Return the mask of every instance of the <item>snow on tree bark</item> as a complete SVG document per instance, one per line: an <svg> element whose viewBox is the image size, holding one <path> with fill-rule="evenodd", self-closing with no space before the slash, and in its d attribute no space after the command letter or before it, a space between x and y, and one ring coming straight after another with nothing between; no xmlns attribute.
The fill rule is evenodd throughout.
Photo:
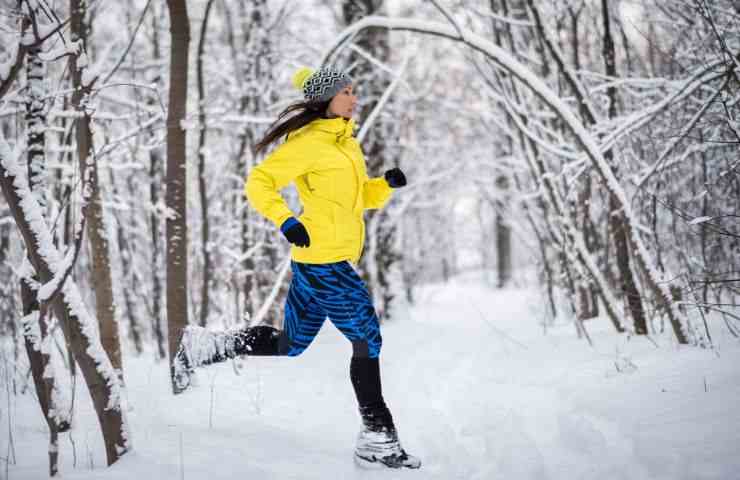
<svg viewBox="0 0 740 480"><path fill-rule="evenodd" d="M50 436L49 461L49 476L55 476L58 471L58 453L55 448L59 433L70 429L69 407L63 401L57 382L56 373L50 358L52 339L49 330L51 320L48 315L41 315L36 295L39 289L38 278L32 268L22 268L20 280L21 299L23 314L22 322L24 342L39 403L48 427ZM27 168L30 193L34 195L41 209L47 208L45 142L47 105L45 98L47 94L45 86L45 66L41 57L41 45L28 47L26 58L26 73L25 118L26 122ZM23 18L24 29L32 28L33 19L41 12L38 7ZM29 263L23 265L30 267Z"/></svg>
<svg viewBox="0 0 740 480"><path fill-rule="evenodd" d="M76 143L80 174L89 188L89 197L83 208L91 255L91 283L94 287L96 312L102 345L123 382L123 367L119 334L114 301L110 259L110 251L102 203L97 159L94 155L91 111L95 109L90 94L93 85L85 78L89 62L87 45L90 28L87 4L86 0L71 0L70 8L72 12L71 25L72 41L78 43L78 54L73 56L70 63L70 69L74 91L72 98L71 105L79 114L76 120Z"/></svg>
<svg viewBox="0 0 740 480"><path fill-rule="evenodd" d="M63 324L63 330L88 387L104 438L108 465L113 463L131 449L131 439L125 417L121 382L101 344L94 321L89 315L74 281L69 277L58 295L54 296L51 305L57 318ZM45 284L64 273L66 263L54 244L51 233L46 224L40 206L30 191L24 176L17 163L17 155L11 150L4 137L0 135L0 185L6 200L10 207L16 224L23 238L32 263L41 283Z"/></svg>

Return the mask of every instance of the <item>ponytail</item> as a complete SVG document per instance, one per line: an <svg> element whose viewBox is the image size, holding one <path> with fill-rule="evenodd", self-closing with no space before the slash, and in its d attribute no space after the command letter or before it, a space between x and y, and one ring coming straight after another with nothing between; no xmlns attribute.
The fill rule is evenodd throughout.
<svg viewBox="0 0 740 480"><path fill-rule="evenodd" d="M290 105L279 114L276 122L272 124L261 140L254 147L254 153L258 154L262 152L272 143L281 137L303 127L313 121L320 118L326 118L326 112L331 100L322 102L312 101L301 101Z"/></svg>

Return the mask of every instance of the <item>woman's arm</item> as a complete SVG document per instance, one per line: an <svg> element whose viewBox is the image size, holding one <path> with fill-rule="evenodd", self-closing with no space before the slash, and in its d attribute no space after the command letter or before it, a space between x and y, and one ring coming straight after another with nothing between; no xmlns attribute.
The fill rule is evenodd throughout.
<svg viewBox="0 0 740 480"><path fill-rule="evenodd" d="M371 179L367 179L363 185L363 201L365 209L379 209L384 207L388 202L392 196L393 190L389 185L385 178L381 177Z"/></svg>
<svg viewBox="0 0 740 480"><path fill-rule="evenodd" d="M294 215L279 192L283 188L296 178L310 171L313 166L308 153L310 146L299 138L294 138L280 145L262 162L251 170L245 183L244 192L248 201L257 211L275 224L278 228L282 226L283 222Z"/></svg>
<svg viewBox="0 0 740 480"><path fill-rule="evenodd" d="M379 208L383 208L390 198L392 194L393 189L404 187L407 183L406 177L400 168L396 167L385 172L384 177L380 177L372 179L366 179L363 188L363 198L365 209Z"/></svg>

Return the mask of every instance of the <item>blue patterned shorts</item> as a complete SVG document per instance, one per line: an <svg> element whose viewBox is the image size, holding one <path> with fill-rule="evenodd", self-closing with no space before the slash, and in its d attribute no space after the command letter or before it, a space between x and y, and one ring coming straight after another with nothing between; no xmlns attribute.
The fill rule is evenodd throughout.
<svg viewBox="0 0 740 480"><path fill-rule="evenodd" d="M374 358L379 356L382 343L378 319L368 291L363 281L348 261L327 264L308 264L295 262L291 263L293 277L290 286L285 307L284 335L287 345L281 350L289 356L296 356L302 353L311 343L319 331L326 317L352 342L355 356Z"/></svg>

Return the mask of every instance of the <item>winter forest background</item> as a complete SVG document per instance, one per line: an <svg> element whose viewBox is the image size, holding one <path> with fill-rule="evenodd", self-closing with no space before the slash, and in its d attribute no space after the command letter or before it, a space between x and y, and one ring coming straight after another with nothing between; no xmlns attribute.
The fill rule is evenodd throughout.
<svg viewBox="0 0 740 480"><path fill-rule="evenodd" d="M628 415L657 400L647 390L658 381L661 364L685 381L702 365L703 393L710 394L707 371L727 387L712 401L673 404L680 432L663 429L663 441L710 425L715 430L685 448L705 451L701 469L680 453L634 461L638 453L604 444L613 459L604 478L737 478L737 434L725 427L740 422L727 406L740 400L737 354L740 329L740 3L729 0L240 0L89 0L0 0L0 312L0 478L35 478L40 474L116 475L185 475L182 432L161 466L141 457L118 470L103 467L162 445L126 419L147 407L136 400L156 390L164 408L190 415L181 397L202 394L213 425L214 385L173 397L167 381L168 358L187 323L218 329L261 323L281 326L289 246L274 227L249 207L242 193L245 176L258 161L251 149L283 108L300 97L289 82L296 68L331 63L351 72L361 104L357 119L370 177L398 165L410 181L385 210L368 212L366 245L360 267L389 336L418 335L425 319L438 318L443 338L429 344L457 354L409 363L389 345L387 373L414 365L419 373L389 383L407 389L436 373L471 380L470 396L504 398L484 372L496 368L542 380L566 357L565 370L583 372L582 352L598 352L614 372L646 374L616 410ZM492 403L443 397L427 383L415 391L438 400L440 410L470 423L473 433L427 431L411 438L427 463L417 475L426 478L486 478L506 472L510 478L565 478L527 425L515 428L538 447L541 469L522 471L517 455L534 447L502 443L499 427L474 430L496 415ZM482 331L532 332L528 356L538 350L539 374L518 369L527 363L465 356L497 353L467 322L480 315ZM264 466L268 478L310 478L311 456L300 443L304 464L291 470L294 452L281 451L282 462ZM254 427L248 443L237 436L251 425L249 418L226 444L281 450L282 443L264 426ZM259 362L255 409L261 412L262 385L292 370ZM558 430L576 450L587 453L592 437L573 440L583 423L561 421ZM451 466L461 457L428 439L440 434L458 446L469 467ZM135 389L154 367L162 373L158 389ZM220 375L247 378L251 360L221 371ZM568 343L568 353L541 342L548 334ZM448 311L419 310L446 297ZM653 374L643 373L636 358L652 358ZM294 384L288 381L280 397L289 406ZM483 306L464 314L475 291ZM466 435L494 440L466 447ZM533 394L523 389L511 402L531 401ZM609 440L608 428L597 422L590 428ZM635 352L609 354L616 344ZM603 404L603 394L595 393L589 405ZM297 208L295 191L285 190L288 200ZM691 417L700 404L710 413Z"/></svg>

